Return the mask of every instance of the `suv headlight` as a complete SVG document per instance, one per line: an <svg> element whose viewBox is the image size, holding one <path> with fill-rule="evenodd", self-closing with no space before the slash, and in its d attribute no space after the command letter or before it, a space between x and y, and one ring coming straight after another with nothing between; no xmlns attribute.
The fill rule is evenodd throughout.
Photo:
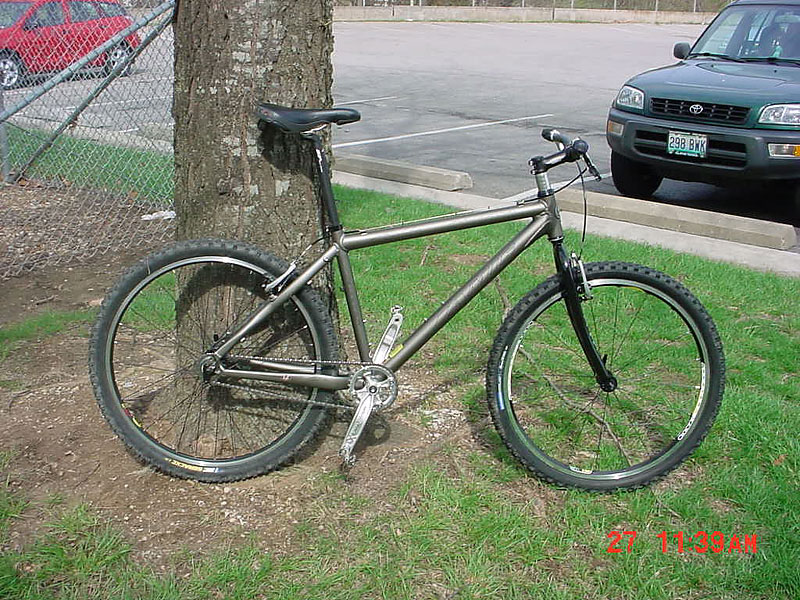
<svg viewBox="0 0 800 600"><path fill-rule="evenodd" d="M776 104L770 105L763 108L759 117L758 122L762 124L800 126L800 104Z"/></svg>
<svg viewBox="0 0 800 600"><path fill-rule="evenodd" d="M644 102L645 94L640 90L631 86L626 85L621 88L615 101L618 107L632 108L640 110L644 110Z"/></svg>

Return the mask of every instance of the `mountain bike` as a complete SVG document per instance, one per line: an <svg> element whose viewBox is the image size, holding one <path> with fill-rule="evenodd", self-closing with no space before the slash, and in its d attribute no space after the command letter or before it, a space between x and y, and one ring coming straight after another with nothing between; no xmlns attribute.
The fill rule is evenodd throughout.
<svg viewBox="0 0 800 600"><path fill-rule="evenodd" d="M553 484L595 490L641 487L675 469L702 442L718 411L723 393L725 369L722 345L711 316L683 284L649 267L621 262L585 262L566 249L558 205L547 171L566 162L598 177L584 140L572 140L550 128L542 136L558 145L555 153L530 159L539 193L510 205L361 230L348 230L341 224L331 187L329 163L318 131L330 124L344 125L361 119L353 109L306 110L261 103L256 111L261 125L305 137L316 156L315 171L327 221L322 254L302 269L248 243L207 239L181 241L147 257L126 272L105 298L91 336L90 375L102 413L133 455L165 474L209 482L233 481L266 473L287 464L323 432L337 411L353 412L339 452L344 464L353 464L358 439L371 415L392 405L398 394L396 374L407 361L521 253L544 236L552 245L555 273L528 292L505 317L490 350L486 378L487 404L493 423L510 452L535 475ZM527 223L400 344L403 310L396 305L376 346L370 346L349 255L358 249L516 220ZM308 282L336 260L358 355L357 360L343 360L330 312Z"/></svg>

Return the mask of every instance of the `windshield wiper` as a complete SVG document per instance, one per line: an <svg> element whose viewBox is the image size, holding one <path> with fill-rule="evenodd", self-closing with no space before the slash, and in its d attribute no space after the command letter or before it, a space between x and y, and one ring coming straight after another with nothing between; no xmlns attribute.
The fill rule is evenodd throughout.
<svg viewBox="0 0 800 600"><path fill-rule="evenodd" d="M747 62L765 62L771 64L785 63L800 66L800 59L780 57L747 57L740 60Z"/></svg>
<svg viewBox="0 0 800 600"><path fill-rule="evenodd" d="M705 52L695 52L687 55L687 58L698 57L704 57L717 58L737 62L742 62L742 59L729 55L717 53Z"/></svg>

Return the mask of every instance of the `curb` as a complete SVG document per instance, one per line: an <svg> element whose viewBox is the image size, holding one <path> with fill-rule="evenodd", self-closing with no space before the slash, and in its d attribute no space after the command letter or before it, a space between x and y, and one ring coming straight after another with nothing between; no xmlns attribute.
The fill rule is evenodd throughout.
<svg viewBox="0 0 800 600"><path fill-rule="evenodd" d="M797 235L794 227L788 224L776 223L740 216L723 214L697 209L586 191L586 195L589 215L706 237L774 249L785 250L796 246L798 242ZM559 207L563 210L582 214L584 209L582 192L575 189L566 189L559 193Z"/></svg>
<svg viewBox="0 0 800 600"><path fill-rule="evenodd" d="M470 175L466 172L454 171L434 167L414 165L399 161L383 159L353 154L336 154L334 169L353 174L428 187L440 190L453 191L472 188L473 183Z"/></svg>
<svg viewBox="0 0 800 600"><path fill-rule="evenodd" d="M619 221L613 217L587 216L587 232L598 235L653 245L691 254L721 262L726 262L787 276L800 277L800 253L754 245L729 239L712 238L682 230L672 230L647 224ZM450 192L334 171L332 180L339 185L430 201L462 209L480 209L508 204L508 201L457 192ZM576 190L565 190L559 193L560 203L564 209L562 219L565 227L579 231L583 225L583 203L581 193ZM602 199L629 201L604 194L586 192L593 206ZM723 220L730 226L739 220L758 221L741 217L732 217L731 221ZM768 226L775 225L777 230L785 230L781 224L758 222ZM674 224L683 223L684 228L688 228L691 219L682 222L676 220ZM656 205L645 201L630 201L651 206ZM574 212L569 212L565 205L571 202ZM716 233L732 230L719 226ZM705 213L695 209L680 209ZM716 217L716 213L707 213Z"/></svg>

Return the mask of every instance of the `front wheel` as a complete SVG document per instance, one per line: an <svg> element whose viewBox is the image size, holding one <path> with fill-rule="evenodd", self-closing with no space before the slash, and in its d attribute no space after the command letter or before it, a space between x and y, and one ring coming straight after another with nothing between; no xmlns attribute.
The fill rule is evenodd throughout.
<svg viewBox="0 0 800 600"><path fill-rule="evenodd" d="M592 263L584 266L593 297L581 303L588 328L602 358L619 383L613 392L602 392L578 342L566 310L560 279L552 276L525 296L508 315L497 335L489 360L487 379L488 404L496 427L511 452L537 476L555 484L592 490L610 490L643 486L675 468L701 443L719 409L724 385L724 355L714 323L698 300L680 283L650 268L624 263Z"/></svg>
<svg viewBox="0 0 800 600"><path fill-rule="evenodd" d="M23 85L25 78L25 69L21 60L17 55L10 53L0 53L0 89L4 89L9 90L19 86Z"/></svg>
<svg viewBox="0 0 800 600"><path fill-rule="evenodd" d="M611 169L613 182L618 191L625 196L641 199L649 199L662 182L663 178L646 165L632 160L612 150L611 161Z"/></svg>
<svg viewBox="0 0 800 600"><path fill-rule="evenodd" d="M174 476L220 482L247 478L278 468L291 459L322 430L330 413L331 392L248 379L219 380L204 368L212 345L269 298L264 286L286 270L286 263L247 244L207 240L178 243L146 258L127 272L104 301L90 341L90 373L96 396L103 415L134 456L157 469ZM322 300L308 287L272 313L224 358L230 368L248 369L253 358L264 360L292 360L320 368L320 361L337 360L337 346L333 326Z"/></svg>

